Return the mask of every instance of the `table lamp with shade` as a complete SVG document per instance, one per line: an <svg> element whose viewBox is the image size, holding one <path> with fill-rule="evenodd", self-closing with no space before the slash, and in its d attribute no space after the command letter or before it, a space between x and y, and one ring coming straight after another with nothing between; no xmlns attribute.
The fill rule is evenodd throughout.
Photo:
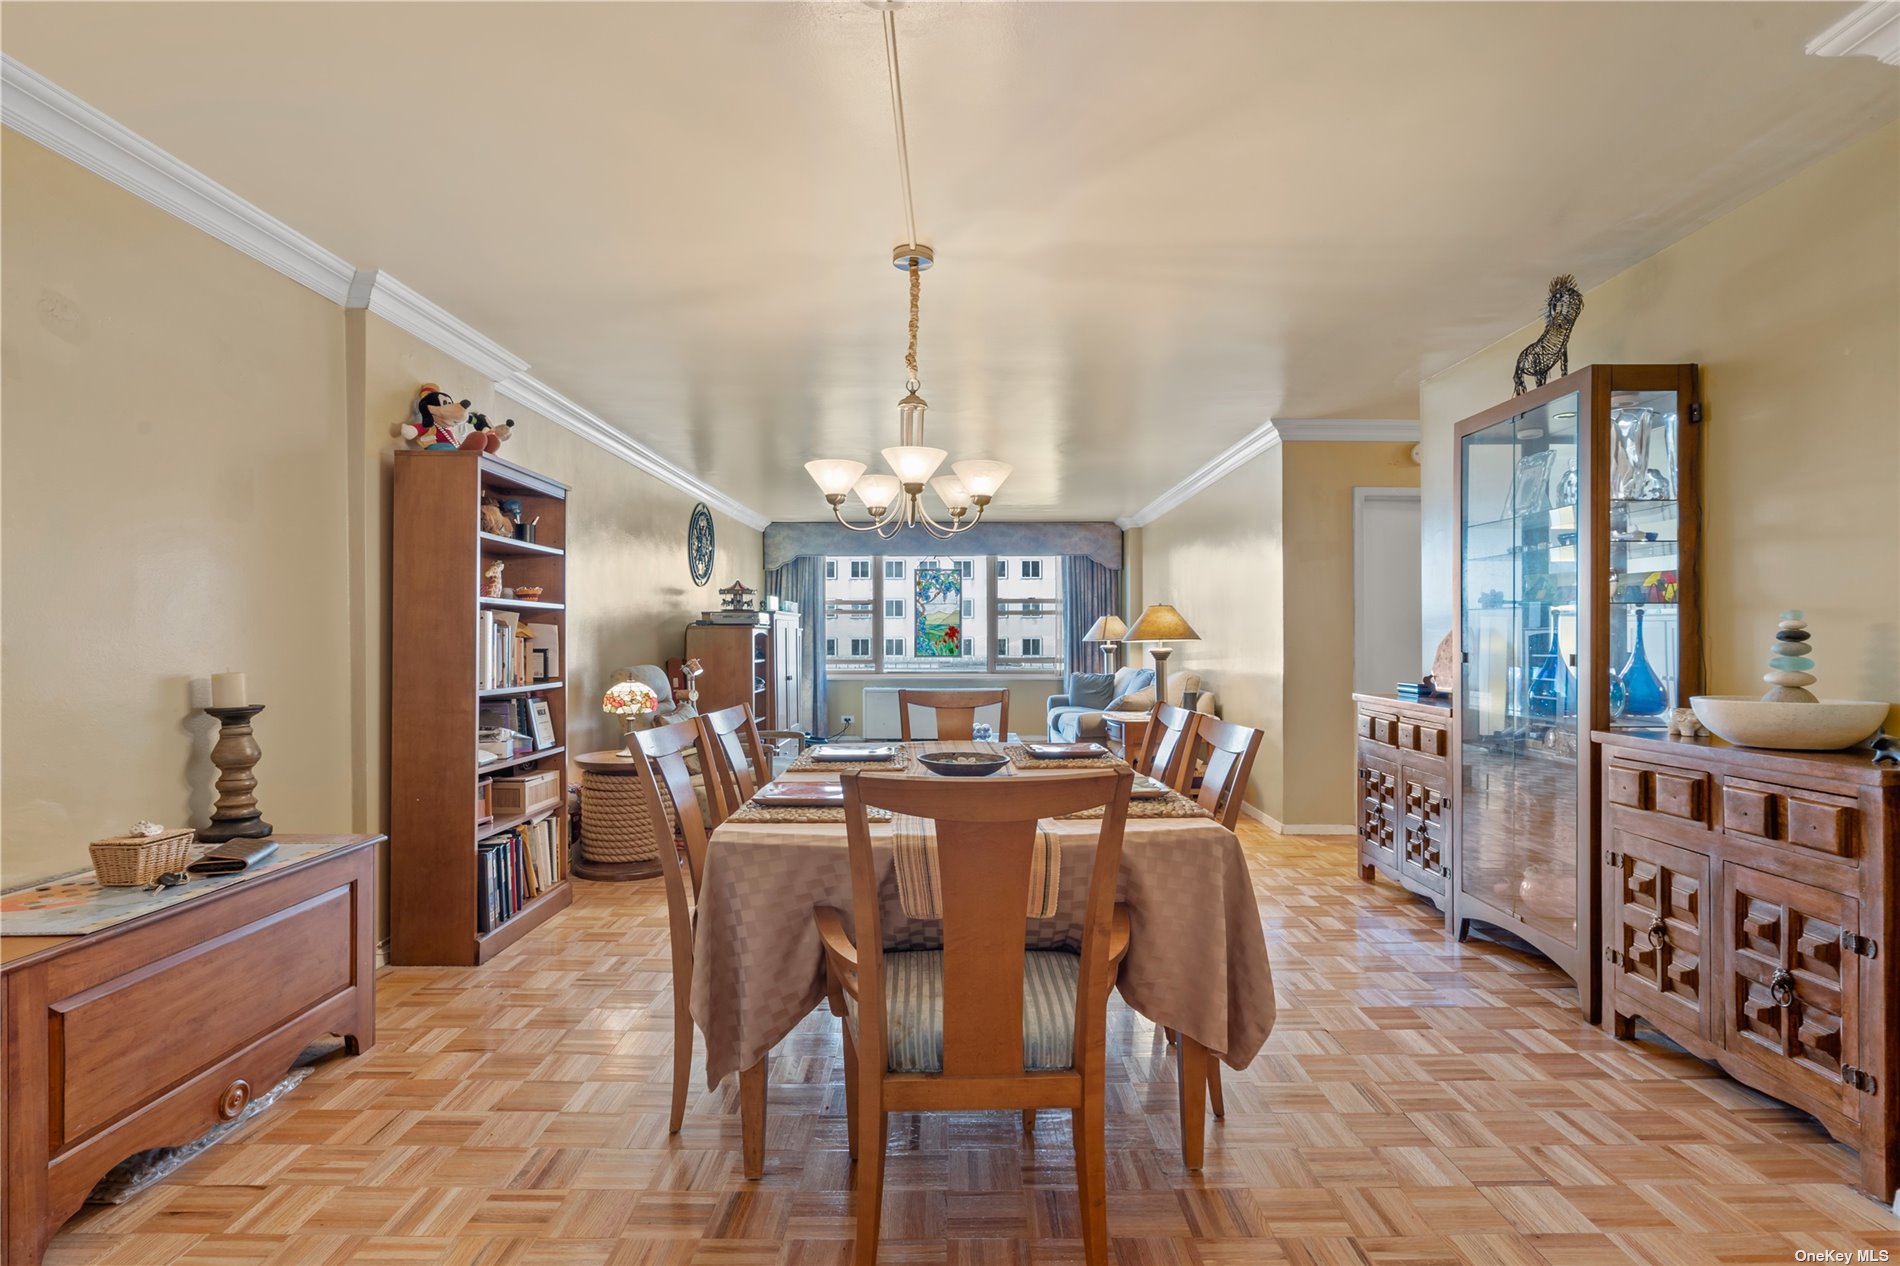
<svg viewBox="0 0 1900 1266"><path fill-rule="evenodd" d="M1172 605L1150 605L1142 611L1132 627L1125 632L1125 642L1162 643L1149 646L1149 653L1154 662L1156 698L1158 702L1166 702L1166 662L1172 650L1167 641L1199 641L1199 636Z"/></svg>
<svg viewBox="0 0 1900 1266"><path fill-rule="evenodd" d="M1119 655L1121 642L1128 628L1118 615L1108 614L1099 618L1084 635L1083 641L1101 643L1104 657L1104 672L1113 672L1115 658Z"/></svg>

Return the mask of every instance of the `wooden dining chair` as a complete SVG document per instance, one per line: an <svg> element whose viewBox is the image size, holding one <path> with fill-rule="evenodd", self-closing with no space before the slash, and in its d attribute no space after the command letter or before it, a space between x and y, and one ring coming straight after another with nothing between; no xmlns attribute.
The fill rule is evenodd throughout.
<svg viewBox="0 0 1900 1266"><path fill-rule="evenodd" d="M1196 730L1197 743L1206 745L1208 751L1197 801L1229 830L1234 829L1241 811L1248 779L1263 738L1261 731L1203 716Z"/></svg>
<svg viewBox="0 0 1900 1266"><path fill-rule="evenodd" d="M1137 770L1183 792L1192 769L1196 732L1203 718L1201 714L1175 705L1161 703L1156 706L1147 729L1143 750L1135 763Z"/></svg>
<svg viewBox="0 0 1900 1266"><path fill-rule="evenodd" d="M796 731L760 731L749 705L742 702L695 718L700 732L710 825L714 829L748 800L759 788L774 779L774 771L767 740L801 739Z"/></svg>
<svg viewBox="0 0 1900 1266"><path fill-rule="evenodd" d="M669 1134L681 1130L690 1075L694 1027L690 1012L694 927L708 844L708 832L694 790L686 753L698 746L703 767L709 755L695 725L675 724L635 733L632 738L644 760L639 763L639 781L652 822L668 821L667 807L661 793L662 782L676 811L672 816L682 848L676 851L662 843L660 862L666 890L674 997L674 1024L672 1094Z"/></svg>
<svg viewBox="0 0 1900 1266"><path fill-rule="evenodd" d="M815 910L834 1011L842 1017L851 1148L857 1164L857 1264L876 1262L888 1113L1053 1108L1070 1110L1085 1260L1093 1266L1107 1262L1104 1103L1106 1005L1130 936L1126 910L1114 903L1132 773L1117 769L979 785L850 772L842 773L856 943L846 934L847 916L827 906ZM941 950L884 951L879 880L865 810L878 807L934 821L940 874ZM1025 917L1040 819L1106 805L1090 876L1079 950L1026 950Z"/></svg>
<svg viewBox="0 0 1900 1266"><path fill-rule="evenodd" d="M936 738L948 741L972 740L976 711L983 707L1000 706L1000 717L996 727L998 738L1008 735L1010 691L1006 688L985 691L963 690L899 689L898 696L902 739L912 741L911 706L931 709L936 714Z"/></svg>

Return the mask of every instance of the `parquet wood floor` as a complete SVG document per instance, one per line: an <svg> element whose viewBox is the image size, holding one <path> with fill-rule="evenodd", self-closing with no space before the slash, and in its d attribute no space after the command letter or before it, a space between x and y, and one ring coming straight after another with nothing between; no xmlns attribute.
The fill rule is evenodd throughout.
<svg viewBox="0 0 1900 1266"><path fill-rule="evenodd" d="M1849 1187L1850 1157L1804 1116L1752 1093L1659 1042L1617 1043L1581 1022L1569 983L1529 954L1446 940L1436 912L1388 884L1362 885L1342 843L1284 839L1242 824L1276 972L1282 1017L1266 1051L1248 1071L1225 1075L1227 1119L1209 1127L1205 1171L1191 1176L1180 1165L1170 1056L1151 1023L1113 1002L1108 1103L1110 1229L1120 1266L1583 1266L1793 1262L1797 1250L1900 1250L1900 1218ZM288 1266L298 1264L512 1266L828 1266L848 1262L853 1210L836 1022L815 1014L774 1055L767 1174L756 1184L742 1179L736 1079L711 1094L696 1085L682 1134L667 1137L670 1013L664 900L658 882L579 885L575 907L481 970L391 969L381 974L378 1045L363 1058L330 1060L284 1101L129 1205L83 1213L52 1244L54 1266ZM1016 1113L893 1119L882 1261L982 1266L1081 1261L1066 1116L1048 1113L1026 1142Z"/></svg>

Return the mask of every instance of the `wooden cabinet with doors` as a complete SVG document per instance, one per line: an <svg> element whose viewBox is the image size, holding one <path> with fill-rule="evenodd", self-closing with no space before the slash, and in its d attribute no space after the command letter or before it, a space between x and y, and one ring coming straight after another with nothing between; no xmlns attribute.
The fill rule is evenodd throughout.
<svg viewBox="0 0 1900 1266"><path fill-rule="evenodd" d="M1362 878L1370 882L1379 873L1445 908L1450 856L1448 833L1451 815L1451 784L1447 757L1451 716L1449 703L1413 702L1380 695L1354 694L1356 713L1359 859Z"/></svg>
<svg viewBox="0 0 1900 1266"><path fill-rule="evenodd" d="M1593 736L1604 748L1604 1021L1620 1038L1634 1037L1639 1019L1744 1083L1813 1114L1833 1137L1859 1150L1862 1188L1883 1201L1892 1200L1900 1173L1900 977L1894 903L1900 836L1900 767L1872 765L1868 752L1798 753L1735 748L1714 739L1672 739L1599 731Z"/></svg>
<svg viewBox="0 0 1900 1266"><path fill-rule="evenodd" d="M804 700L806 692L800 649L801 614L784 612L759 612L752 623L693 622L686 630L686 657L699 659L705 671L698 684L700 710L707 713L742 703L749 705L761 729L802 730L808 728Z"/></svg>

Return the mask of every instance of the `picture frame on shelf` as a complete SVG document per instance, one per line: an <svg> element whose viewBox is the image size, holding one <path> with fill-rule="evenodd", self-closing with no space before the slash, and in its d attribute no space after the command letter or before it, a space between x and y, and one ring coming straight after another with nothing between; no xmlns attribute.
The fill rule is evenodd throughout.
<svg viewBox="0 0 1900 1266"><path fill-rule="evenodd" d="M535 750L546 750L557 745L558 739L553 723L550 705L545 699L538 698L531 701L530 710L534 734L534 742Z"/></svg>

